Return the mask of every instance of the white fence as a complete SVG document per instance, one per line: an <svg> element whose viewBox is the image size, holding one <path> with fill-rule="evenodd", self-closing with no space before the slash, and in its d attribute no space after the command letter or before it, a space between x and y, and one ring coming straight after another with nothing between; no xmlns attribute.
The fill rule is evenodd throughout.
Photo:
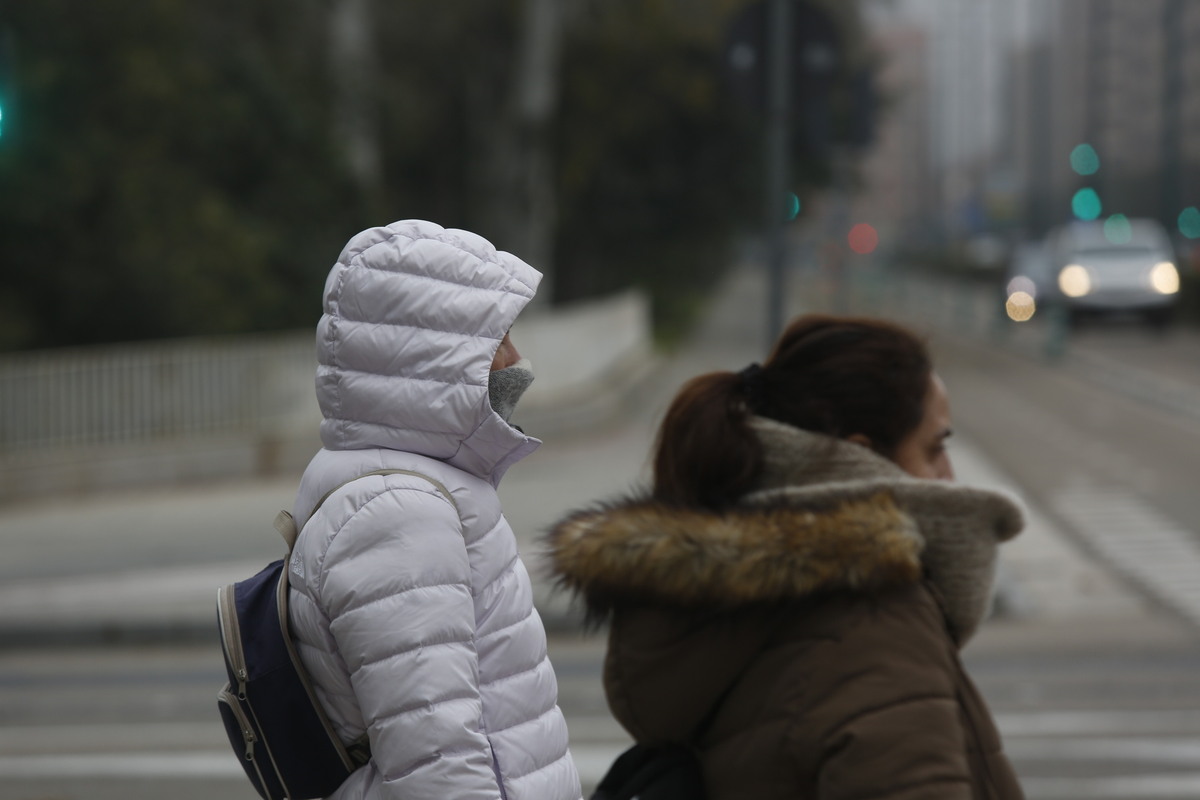
<svg viewBox="0 0 1200 800"><path fill-rule="evenodd" d="M316 361L314 331L296 333L189 340L0 355L0 503L50 492L93 492L123 487L271 475L301 469L319 446L319 412L314 389ZM626 387L637 380L652 363L648 301L635 291L613 297L524 317L513 335L521 352L533 360L539 377L522 403L522 412L540 433L589 424L613 412Z"/></svg>
<svg viewBox="0 0 1200 800"><path fill-rule="evenodd" d="M201 339L16 354L0 357L0 453L13 454L27 451L99 445L137 444L222 433L259 433L292 407L281 387L294 386L296 374L314 375L316 359L313 333L219 339Z"/></svg>

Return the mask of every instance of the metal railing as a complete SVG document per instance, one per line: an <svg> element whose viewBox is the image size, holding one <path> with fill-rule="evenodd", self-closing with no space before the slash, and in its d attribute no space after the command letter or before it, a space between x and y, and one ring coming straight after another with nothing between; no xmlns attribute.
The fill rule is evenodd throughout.
<svg viewBox="0 0 1200 800"><path fill-rule="evenodd" d="M134 444L221 433L258 433L289 408L289 399L283 388L295 385L297 375L314 375L316 360L313 333L302 332L222 339L199 339L20 353L0 356L0 453L93 445Z"/></svg>

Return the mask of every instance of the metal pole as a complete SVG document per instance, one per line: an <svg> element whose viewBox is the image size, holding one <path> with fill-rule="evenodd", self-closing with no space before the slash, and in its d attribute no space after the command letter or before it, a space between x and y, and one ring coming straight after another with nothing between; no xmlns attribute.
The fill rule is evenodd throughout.
<svg viewBox="0 0 1200 800"><path fill-rule="evenodd" d="M791 22L791 0L771 0L768 6L766 40L768 44L766 158L766 200L765 207L768 250L767 333L769 351L783 327L785 285L786 245L784 233L784 201L790 170L787 146L790 108Z"/></svg>
<svg viewBox="0 0 1200 800"><path fill-rule="evenodd" d="M1180 176L1182 159L1180 135L1183 103L1181 66L1186 46L1186 35L1183 25L1183 0L1167 0L1163 10L1162 33L1165 40L1164 53L1164 98L1161 123L1161 205L1160 220L1171 226L1179 215L1182 195Z"/></svg>

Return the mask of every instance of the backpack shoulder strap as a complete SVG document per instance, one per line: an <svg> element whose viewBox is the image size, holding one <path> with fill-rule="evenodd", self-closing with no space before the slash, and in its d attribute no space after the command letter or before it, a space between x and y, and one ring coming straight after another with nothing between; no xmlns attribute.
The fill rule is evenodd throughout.
<svg viewBox="0 0 1200 800"><path fill-rule="evenodd" d="M362 478L379 475L402 474L420 478L432 484L459 514L458 506L451 493L442 483L431 477L415 471L403 469L379 469L359 475L334 487L323 495L309 514L309 519L317 511L332 494L349 484ZM287 544L289 554L294 547L299 532L292 514L286 510L282 510L275 516L274 525Z"/></svg>

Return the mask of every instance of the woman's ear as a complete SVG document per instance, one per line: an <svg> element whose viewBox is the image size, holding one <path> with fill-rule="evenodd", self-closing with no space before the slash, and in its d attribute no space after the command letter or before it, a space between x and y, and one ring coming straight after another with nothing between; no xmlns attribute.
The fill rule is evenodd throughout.
<svg viewBox="0 0 1200 800"><path fill-rule="evenodd" d="M844 438L848 441L873 450L872 444L869 438L863 434L856 433Z"/></svg>

